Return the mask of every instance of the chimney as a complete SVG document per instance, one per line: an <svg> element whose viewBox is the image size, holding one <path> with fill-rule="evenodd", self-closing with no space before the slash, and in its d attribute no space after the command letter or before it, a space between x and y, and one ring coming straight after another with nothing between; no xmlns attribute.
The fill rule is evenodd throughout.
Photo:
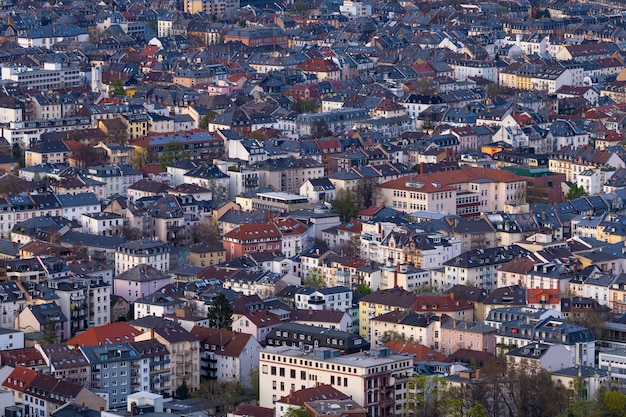
<svg viewBox="0 0 626 417"><path fill-rule="evenodd" d="M450 299L453 300L455 299L455 297L454 293L451 293L450 295Z"/></svg>
<svg viewBox="0 0 626 417"><path fill-rule="evenodd" d="M419 167L419 174L422 175L425 173L425 164L424 162L420 162Z"/></svg>

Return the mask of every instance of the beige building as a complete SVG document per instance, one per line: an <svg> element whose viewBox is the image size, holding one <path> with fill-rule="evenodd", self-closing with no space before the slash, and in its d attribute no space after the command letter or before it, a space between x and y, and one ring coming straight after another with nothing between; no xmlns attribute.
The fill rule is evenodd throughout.
<svg viewBox="0 0 626 417"><path fill-rule="evenodd" d="M165 346L170 353L170 394L173 396L176 390L184 381L191 392L198 390L200 383L200 343L196 337L181 327L170 327L166 328L157 328L135 337L135 341L141 341L155 339Z"/></svg>
<svg viewBox="0 0 626 417"><path fill-rule="evenodd" d="M440 321L434 314L430 313L419 314L413 311L407 311L397 310L372 318L370 322L371 335L370 342L373 347L379 343L385 343L390 340L398 338L406 342L422 344L432 349L439 350L439 340Z"/></svg>
<svg viewBox="0 0 626 417"><path fill-rule="evenodd" d="M223 247L213 245L203 242L199 242L191 245L190 248L190 257L189 261L192 266L201 267L211 266L226 261L226 252Z"/></svg>
<svg viewBox="0 0 626 417"><path fill-rule="evenodd" d="M275 403L290 392L313 387L319 384L331 385L349 396L361 406L368 410L369 415L381 417L389 417L401 414L406 400L406 382L413 371L413 360L409 357L390 354L388 348L340 356L340 350L324 348L316 349L312 352L290 347L271 347L261 350L259 362L260 386L259 406L273 408Z"/></svg>

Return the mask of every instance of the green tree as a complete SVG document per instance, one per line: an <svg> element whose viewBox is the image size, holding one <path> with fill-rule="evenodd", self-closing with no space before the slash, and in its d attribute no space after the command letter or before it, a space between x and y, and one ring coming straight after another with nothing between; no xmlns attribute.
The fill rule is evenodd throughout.
<svg viewBox="0 0 626 417"><path fill-rule="evenodd" d="M252 394L254 398L259 398L260 392L260 388L259 371L258 367L254 368L251 368L248 374L249 378L250 378Z"/></svg>
<svg viewBox="0 0 626 417"><path fill-rule="evenodd" d="M211 327L221 329L231 329L233 321L233 312L231 304L223 293L220 293L214 300L212 306L208 308L207 318L209 318Z"/></svg>
<svg viewBox="0 0 626 417"><path fill-rule="evenodd" d="M150 19L148 22L148 27L154 31L154 32L158 32L158 23L157 19Z"/></svg>
<svg viewBox="0 0 626 417"><path fill-rule="evenodd" d="M174 141L167 143L164 147L163 153L159 160L159 164L161 168L166 169L167 166L179 160L189 158L190 155L189 152L185 150L183 144L178 141Z"/></svg>
<svg viewBox="0 0 626 417"><path fill-rule="evenodd" d="M340 215L343 221L346 222L357 216L358 210L356 198L354 193L348 190L342 189L338 190L332 203L332 208L335 213Z"/></svg>
<svg viewBox="0 0 626 417"><path fill-rule="evenodd" d="M109 89L110 96L125 96L125 91L124 84L121 79L116 79L111 82Z"/></svg>
<svg viewBox="0 0 626 417"><path fill-rule="evenodd" d="M292 5L291 9L291 13L298 15L304 18L308 17L308 16L310 12L309 5L305 2L301 0L296 0Z"/></svg>
<svg viewBox="0 0 626 417"><path fill-rule="evenodd" d="M59 338L57 332L57 325L56 321L52 319L49 319L44 323L44 327L42 333L42 344L53 344L58 342Z"/></svg>
<svg viewBox="0 0 626 417"><path fill-rule="evenodd" d="M308 286L319 288L324 288L327 286L326 283L325 278L321 269L316 267L309 269L306 279L303 281L303 285Z"/></svg>
<svg viewBox="0 0 626 417"><path fill-rule="evenodd" d="M368 295L372 293L372 289L365 283L360 283L355 289L361 294L365 296L366 295Z"/></svg>
<svg viewBox="0 0 626 417"><path fill-rule="evenodd" d="M486 409L484 405L478 402L476 402L469 408L468 413L468 417L489 417L489 413L487 409Z"/></svg>
<svg viewBox="0 0 626 417"><path fill-rule="evenodd" d="M616 391L609 391L604 394L602 401L602 405L605 411L604 415L608 417L626 417L626 394Z"/></svg>
<svg viewBox="0 0 626 417"><path fill-rule="evenodd" d="M189 389L188 387L185 379L183 379L182 384L178 387L177 388L175 392L175 396L177 399L181 399L183 400L188 398L189 396Z"/></svg>
<svg viewBox="0 0 626 417"><path fill-rule="evenodd" d="M24 151L18 142L15 142L12 147L12 155L13 159L17 160L20 168L21 168L25 166L25 153Z"/></svg>
<svg viewBox="0 0 626 417"><path fill-rule="evenodd" d="M576 184L572 184L572 185L565 196L566 200L575 200L585 195L587 195L587 193L584 188L585 187L580 187Z"/></svg>
<svg viewBox="0 0 626 417"><path fill-rule="evenodd" d="M304 407L294 408L296 407L290 407L284 412L284 417L308 417L308 413Z"/></svg>
<svg viewBox="0 0 626 417"><path fill-rule="evenodd" d="M383 344L388 342L391 341L396 341L407 342L406 334L397 332L398 331L388 330L390 331L385 331L381 336L380 340Z"/></svg>
<svg viewBox="0 0 626 417"><path fill-rule="evenodd" d="M209 123L213 121L217 115L217 113L213 111L208 111L202 118L199 123L199 128L202 129L208 129L208 127Z"/></svg>
<svg viewBox="0 0 626 417"><path fill-rule="evenodd" d="M130 303L129 305L129 309L126 315L126 321L131 321L135 319L134 314L135 308L134 303Z"/></svg>
<svg viewBox="0 0 626 417"><path fill-rule="evenodd" d="M208 416L224 414L238 404L238 398L242 395L243 391L241 385L237 382L230 382L211 381L201 384L199 389L191 394L192 397L201 400L201 407Z"/></svg>

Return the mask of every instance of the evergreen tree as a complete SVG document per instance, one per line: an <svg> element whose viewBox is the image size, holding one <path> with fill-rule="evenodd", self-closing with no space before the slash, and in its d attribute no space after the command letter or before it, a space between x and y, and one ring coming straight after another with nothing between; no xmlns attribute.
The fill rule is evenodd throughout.
<svg viewBox="0 0 626 417"><path fill-rule="evenodd" d="M210 320L212 328L231 329L233 321L233 312L230 303L224 294L225 293L220 293L215 299L212 306L209 308L207 316Z"/></svg>

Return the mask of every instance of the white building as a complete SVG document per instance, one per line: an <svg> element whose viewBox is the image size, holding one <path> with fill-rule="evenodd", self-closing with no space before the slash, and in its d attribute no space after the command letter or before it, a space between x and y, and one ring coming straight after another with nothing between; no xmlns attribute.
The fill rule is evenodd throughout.
<svg viewBox="0 0 626 417"><path fill-rule="evenodd" d="M331 309L346 310L352 307L352 290L342 286L337 286L338 287L316 289L307 287L299 288L295 295L295 304L297 309L303 309L324 310Z"/></svg>
<svg viewBox="0 0 626 417"><path fill-rule="evenodd" d="M350 397L360 405L367 409L371 416L389 416L401 414L404 409L406 397L406 381L413 371L413 360L409 357L390 354L388 349L372 350L365 353L359 353L340 356L338 350L325 348L316 349L312 352L289 347L271 347L260 350L259 369L261 381L259 406L273 408L276 401L292 391L314 387L318 384L326 384L331 385Z"/></svg>
<svg viewBox="0 0 626 417"><path fill-rule="evenodd" d="M24 334L23 332L5 328L0 328L0 350L5 351L7 350L22 349L24 348Z"/></svg>
<svg viewBox="0 0 626 417"><path fill-rule="evenodd" d="M83 214L81 217L82 231L85 233L102 236L116 236L120 235L123 224L123 217L117 214L106 212L96 212L98 213Z"/></svg>
<svg viewBox="0 0 626 417"><path fill-rule="evenodd" d="M148 238L146 239L132 241L122 245L116 250L115 257L115 266L116 270L115 275L118 275L139 265L146 264L151 266L161 271L168 271L170 263L170 255L168 246L161 241Z"/></svg>

